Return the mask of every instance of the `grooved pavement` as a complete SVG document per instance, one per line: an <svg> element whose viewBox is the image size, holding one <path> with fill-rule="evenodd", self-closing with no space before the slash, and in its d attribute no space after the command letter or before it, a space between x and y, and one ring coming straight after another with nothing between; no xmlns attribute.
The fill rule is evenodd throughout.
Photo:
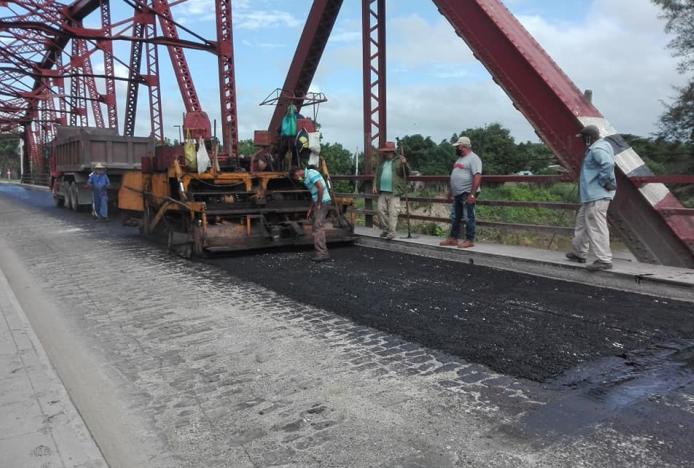
<svg viewBox="0 0 694 468"><path fill-rule="evenodd" d="M92 223L86 216L51 209L40 196L29 196L30 202L20 201L17 195L0 193L0 232L15 260L35 281L34 288L51 300L53 310L33 310L33 323L49 312L64 325L67 347L80 345L101 368L103 388L89 388L84 398L74 398L78 409L93 394L115 395L110 403L130 416L132 433L142 434L142 444L151 450L150 466L280 466L291 467L334 466L574 466L578 464L659 466L679 464L661 444L663 435L645 441L641 430L628 431L604 421L568 438L521 437L509 430L524 417L558 398L556 392L538 384L492 372L486 368L361 325L327 311L291 299L255 284L244 282L215 267L174 258L125 229ZM88 413L85 418L100 446L113 427L92 427ZM105 457L113 466L122 447L104 448ZM682 411L694 411L682 403L690 392L673 396ZM61 373L60 355L50 356ZM67 386L79 387L80 382L67 382Z"/></svg>

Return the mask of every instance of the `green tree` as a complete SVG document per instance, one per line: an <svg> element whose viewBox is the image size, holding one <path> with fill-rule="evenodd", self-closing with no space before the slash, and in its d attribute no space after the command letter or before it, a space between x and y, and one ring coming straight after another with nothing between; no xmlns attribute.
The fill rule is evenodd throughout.
<svg viewBox="0 0 694 468"><path fill-rule="evenodd" d="M426 175L447 174L450 170L455 159L455 155L450 144L443 146L436 143L429 137L424 137L418 134L401 137L398 142L404 153L411 168Z"/></svg>
<svg viewBox="0 0 694 468"><path fill-rule="evenodd" d="M353 154L338 143L321 143L321 155L326 162L331 175L344 175L353 174L354 170L354 161ZM340 181L334 183L334 189L338 192L352 192L354 185L350 182Z"/></svg>
<svg viewBox="0 0 694 468"><path fill-rule="evenodd" d="M651 0L663 9L663 16L667 21L665 31L676 35L668 46L674 51L673 55L680 58L679 71L684 74L694 70L694 0ZM687 86L677 89L678 96L668 108L661 118L659 135L663 138L688 141L694 143L694 77L691 77Z"/></svg>
<svg viewBox="0 0 694 468"><path fill-rule="evenodd" d="M556 161L556 158L552 151L543 143L524 142L517 145L518 159L524 161L525 165L523 170L528 170L536 174L542 173L546 170L548 166Z"/></svg>
<svg viewBox="0 0 694 468"><path fill-rule="evenodd" d="M555 159L553 153L544 144L527 142L516 144L509 130L496 123L485 127L469 128L459 133L470 138L472 142L474 151L482 158L484 165L484 172L488 174L509 174L524 170L539 172L543 170ZM441 175L449 173L456 158L455 150L452 144L458 140L458 134L454 134L449 139L437 144L430 138L418 134L405 136L399 140L399 145L403 148L411 167L425 175Z"/></svg>
<svg viewBox="0 0 694 468"><path fill-rule="evenodd" d="M321 156L325 159L331 174L351 174L354 170L354 165L353 156L351 152L338 143L321 143Z"/></svg>
<svg viewBox="0 0 694 468"><path fill-rule="evenodd" d="M246 139L238 141L238 149L239 155L243 155L249 158L256 152L256 148L254 144L252 139Z"/></svg>
<svg viewBox="0 0 694 468"><path fill-rule="evenodd" d="M644 138L633 135L627 134L622 136L644 160L652 171L658 175L675 174L694 174L694 144L659 137L655 138ZM694 185L674 185L670 187L677 197L688 206L694 205Z"/></svg>
<svg viewBox="0 0 694 468"><path fill-rule="evenodd" d="M514 138L510 135L510 131L496 122L485 127L471 128L462 131L459 135L468 136L471 140L474 152L480 156L484 165L484 172L487 174L507 174L526 169L526 161L527 155L518 151Z"/></svg>
<svg viewBox="0 0 694 468"><path fill-rule="evenodd" d="M0 139L0 178L5 178L8 169L11 171L14 177L18 177L20 169L20 157L17 151L18 150L19 140L9 139Z"/></svg>
<svg viewBox="0 0 694 468"><path fill-rule="evenodd" d="M694 80L688 86L679 89L679 95L673 103L667 106L667 110L661 117L659 124L659 135L665 138L676 140L694 142Z"/></svg>

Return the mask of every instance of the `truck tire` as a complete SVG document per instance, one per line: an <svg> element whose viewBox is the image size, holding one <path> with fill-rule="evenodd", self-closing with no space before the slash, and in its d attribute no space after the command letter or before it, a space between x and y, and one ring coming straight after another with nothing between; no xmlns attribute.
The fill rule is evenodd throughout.
<svg viewBox="0 0 694 468"><path fill-rule="evenodd" d="M55 194L54 193L53 198L54 206L60 208L65 206L65 200L59 196Z"/></svg>
<svg viewBox="0 0 694 468"><path fill-rule="evenodd" d="M71 183L67 182L63 184L64 190L64 204L65 208L70 209L72 209L72 202L70 192L70 184Z"/></svg>
<svg viewBox="0 0 694 468"><path fill-rule="evenodd" d="M65 206L65 199L60 196L59 190L55 190L55 187L52 194L53 196L53 200L55 207L59 208ZM59 184L57 186L61 185L57 182L57 181L53 183L55 184Z"/></svg>
<svg viewBox="0 0 694 468"><path fill-rule="evenodd" d="M68 190L69 194L70 202L70 208L74 211L79 211L78 188L76 182L71 182Z"/></svg>

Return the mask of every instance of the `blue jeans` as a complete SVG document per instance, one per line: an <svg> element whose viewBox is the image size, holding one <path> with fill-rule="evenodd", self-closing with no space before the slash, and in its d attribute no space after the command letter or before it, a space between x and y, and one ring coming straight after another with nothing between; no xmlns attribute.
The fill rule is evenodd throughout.
<svg viewBox="0 0 694 468"><path fill-rule="evenodd" d="M456 239L460 239L461 223L465 218L466 232L466 240L475 241L476 228L475 223L475 204L466 204L467 196L470 195L466 192L455 196L453 204L452 223L450 237Z"/></svg>
<svg viewBox="0 0 694 468"><path fill-rule="evenodd" d="M100 189L93 188L93 198L94 212L98 218L108 218L108 197L106 188Z"/></svg>

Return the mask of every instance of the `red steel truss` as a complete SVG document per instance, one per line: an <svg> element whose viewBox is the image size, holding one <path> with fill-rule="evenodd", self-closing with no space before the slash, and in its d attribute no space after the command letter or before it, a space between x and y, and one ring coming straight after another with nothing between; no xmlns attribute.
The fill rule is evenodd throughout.
<svg viewBox="0 0 694 468"><path fill-rule="evenodd" d="M333 27L344 0L314 0L283 86L280 94L280 98L272 117L268 129L273 135L278 133L282 118L286 114L289 104L293 101L299 111L300 110L307 94Z"/></svg>
<svg viewBox="0 0 694 468"><path fill-rule="evenodd" d="M234 156L238 156L238 131L236 91L233 46L232 15L232 9L231 0L217 0L216 5L217 29L217 50L220 88L221 122L223 153Z"/></svg>
<svg viewBox="0 0 694 468"><path fill-rule="evenodd" d="M144 25L146 42L146 58L147 74L145 78L149 91L149 105L151 134L157 142L161 143L164 141L162 108L161 99L161 94L159 80L158 47L152 41L157 35L156 22Z"/></svg>
<svg viewBox="0 0 694 468"><path fill-rule="evenodd" d="M210 119L202 108L184 51L192 48L217 55L223 152L237 156L238 132L232 22L232 0L209 0L215 8L217 32L214 40L205 39L176 21L172 8L186 0L121 0L133 8L133 17L112 23L109 0L77 0L68 5L52 0L0 0L0 7L10 12L0 17L0 34L4 35L0 57L0 132L23 132L26 167L44 169L42 146L54 136L54 126L68 122L74 125L86 125L90 119L96 126L118 127L116 80L128 81L123 118L124 134L133 134L136 128L138 88L143 84L148 91L152 136L163 140L163 121L157 45L167 47L186 112L183 126L194 136L211 137ZM574 177L578 174L585 147L574 135L585 124L596 124L607 134L617 134L613 128L499 0L431 0L448 21ZM660 178L655 178L632 148L626 147L617 154L619 191L610 211L610 221L640 260L689 267L694 265L694 217L671 194ZM385 142L387 129L386 88L386 0L362 0L364 117L364 151L368 155ZM301 109L344 0L314 0L268 127L274 136L291 101ZM121 60L114 54L113 41L130 41L130 59ZM82 26L83 21L94 12L100 17L100 27L91 29ZM103 56L104 74L95 74L91 59ZM128 78L115 76L115 61L127 68ZM99 93L99 80L103 80L103 94Z"/></svg>
<svg viewBox="0 0 694 468"><path fill-rule="evenodd" d="M191 136L196 137L208 138L212 137L210 122L207 114L203 112L182 46L167 45L169 54L186 110L186 115L183 123L184 129L190 132ZM173 19L172 13L167 0L153 0L153 11L157 14L162 31L165 37L174 41L179 39L177 25Z"/></svg>
<svg viewBox="0 0 694 468"><path fill-rule="evenodd" d="M386 93L387 89L386 72L386 0L362 0L362 26L363 60L364 150L368 170L372 169L371 159L376 149L384 146L387 139Z"/></svg>
<svg viewBox="0 0 694 468"><path fill-rule="evenodd" d="M433 0L441 12L449 21L504 90L567 169L575 175L579 172L585 148L581 140L574 137L585 124L595 124L608 134L617 133L612 127L512 14L499 0ZM663 184L650 184L640 187L630 179L635 176L652 174L638 155L630 148L617 155L618 189L616 200L611 204L610 221L640 261L690 267L694 265L694 219L690 216L663 216L658 210L683 208L679 202Z"/></svg>
<svg viewBox="0 0 694 468"><path fill-rule="evenodd" d="M105 80L105 94L100 95L100 100L107 106L109 128L118 129L118 119L116 101L116 90L114 76L115 72L114 68L113 47L111 38L112 36L112 30L110 8L110 4L109 0L101 0L100 7L102 30L103 28L104 39L98 41L98 45L103 51L103 55Z"/></svg>
<svg viewBox="0 0 694 468"><path fill-rule="evenodd" d="M124 127L123 134L131 137L134 133L138 102L139 86L142 80L140 73L141 61L142 56L143 42L140 40L132 43L130 54L128 83L125 102L125 108ZM137 39L144 39L144 31L146 22L154 23L153 15L144 13L140 10L136 8L134 19L132 35Z"/></svg>

